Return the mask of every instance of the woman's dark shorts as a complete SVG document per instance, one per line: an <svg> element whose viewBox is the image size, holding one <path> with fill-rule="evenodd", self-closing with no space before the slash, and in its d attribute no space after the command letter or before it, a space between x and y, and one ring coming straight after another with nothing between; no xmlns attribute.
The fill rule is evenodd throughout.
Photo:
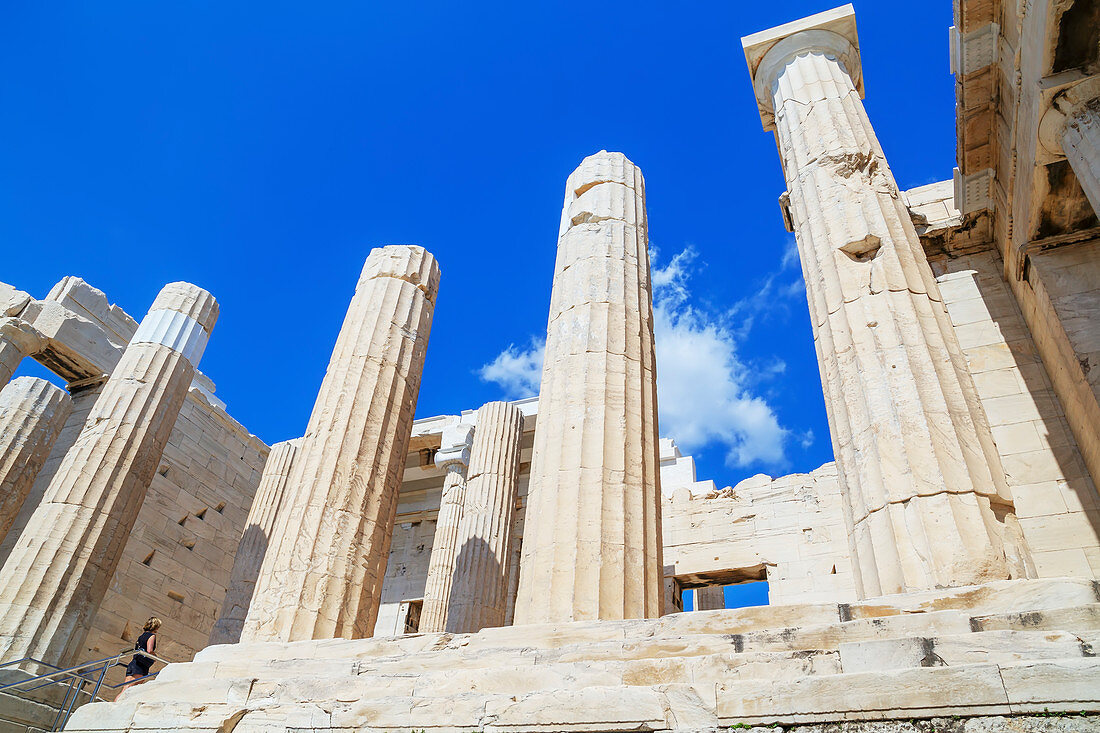
<svg viewBox="0 0 1100 733"><path fill-rule="evenodd" d="M126 672L127 676L147 676L154 660L136 654L127 665Z"/></svg>

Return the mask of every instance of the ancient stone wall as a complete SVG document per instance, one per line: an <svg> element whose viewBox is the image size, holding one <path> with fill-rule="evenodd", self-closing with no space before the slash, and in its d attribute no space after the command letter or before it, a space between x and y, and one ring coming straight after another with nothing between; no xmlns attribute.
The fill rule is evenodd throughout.
<svg viewBox="0 0 1100 733"><path fill-rule="evenodd" d="M1100 241L1095 241L1062 247L1031 255L1031 268L1045 290L1052 309L1065 336L1063 347L1067 352L1067 367L1076 367L1065 378L1073 381L1075 392L1100 402L1100 326L1097 321L1097 311L1100 306ZM1080 431L1078 438L1082 452L1095 457L1100 465L1100 431ZM1074 405L1072 411L1084 414L1088 405Z"/></svg>
<svg viewBox="0 0 1100 733"><path fill-rule="evenodd" d="M680 589L761 580L768 580L770 604L789 603L847 602L856 599L835 463L828 463L811 473L789 475L774 479L762 474L742 481L732 488L694 498L682 489L663 505L665 568L666 580L674 580Z"/></svg>
<svg viewBox="0 0 1100 733"><path fill-rule="evenodd" d="M202 395L193 390L185 403L124 553L113 583L94 622L87 646L87 656L97 658L133 644L147 616L158 615L165 623L158 646L160 656L171 660L188 659L205 646L225 595L237 548L269 448L225 413L207 403Z"/></svg>
<svg viewBox="0 0 1100 733"><path fill-rule="evenodd" d="M1020 523L1039 577L1073 576L1092 577L1100 576L1100 501L1041 356L1010 288L1002 276L1003 264L1000 255L993 249L956 258L933 260L932 265L992 430ZM1061 281L1069 292L1075 285L1088 286L1088 267L1081 267L1081 279L1063 274ZM1077 321L1081 338L1096 338L1096 327ZM1061 249L1048 255L1055 262L1072 251ZM1068 292L1064 301L1070 308L1074 293Z"/></svg>
<svg viewBox="0 0 1100 733"><path fill-rule="evenodd" d="M91 660L131 647L148 615L158 615L165 623L157 652L169 660L187 660L204 647L225 593L235 553L269 448L226 413L224 404L213 395L214 384L200 372L192 384L121 559L115 577L93 621L82 656ZM81 334L70 342L59 339L57 345L95 354L98 363L109 364L133 334L138 324L122 310L108 303L106 296L77 278L67 277L55 286L46 300L30 302L30 309L54 314L61 336ZM71 387L74 407L10 531L0 542L0 563L9 554L100 394L101 386Z"/></svg>

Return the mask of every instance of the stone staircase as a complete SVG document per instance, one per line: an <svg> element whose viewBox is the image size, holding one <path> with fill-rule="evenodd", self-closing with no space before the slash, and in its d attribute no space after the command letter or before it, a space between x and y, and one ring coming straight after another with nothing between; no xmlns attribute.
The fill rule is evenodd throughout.
<svg viewBox="0 0 1100 733"><path fill-rule="evenodd" d="M171 665L154 681L126 691L117 703L85 705L70 722L69 731L142 730L234 731L317 730L538 731L715 730L720 726L907 719L938 716L991 716L1100 710L1100 661L1092 653L1100 643L1100 584L1085 580L1059 579L1006 582L843 605L797 605L674 614L657 620L587 622L490 629L471 635L425 634L386 638L215 646L202 651L192 663Z"/></svg>

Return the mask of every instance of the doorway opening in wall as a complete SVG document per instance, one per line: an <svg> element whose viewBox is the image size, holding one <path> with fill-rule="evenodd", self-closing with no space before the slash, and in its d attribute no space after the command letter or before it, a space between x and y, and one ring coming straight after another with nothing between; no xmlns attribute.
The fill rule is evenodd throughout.
<svg viewBox="0 0 1100 733"><path fill-rule="evenodd" d="M767 567L763 563L750 567L711 569L707 571L674 576L675 588L679 593L683 611L726 609L768 605Z"/></svg>
<svg viewBox="0 0 1100 733"><path fill-rule="evenodd" d="M765 579L724 586L710 586L696 589L682 594L684 611L723 609L730 609L769 605L768 583Z"/></svg>
<svg viewBox="0 0 1100 733"><path fill-rule="evenodd" d="M409 634L418 632L422 608L424 600L421 599L409 601L401 605L406 605L404 619L404 629L402 633Z"/></svg>

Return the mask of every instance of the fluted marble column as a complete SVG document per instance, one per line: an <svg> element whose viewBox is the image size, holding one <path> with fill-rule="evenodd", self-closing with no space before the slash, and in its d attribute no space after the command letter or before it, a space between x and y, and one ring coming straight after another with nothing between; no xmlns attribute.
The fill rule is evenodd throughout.
<svg viewBox="0 0 1100 733"><path fill-rule="evenodd" d="M644 180L639 169L620 153L601 152L585 159L568 179L560 229L541 386L515 618L515 624L596 619L659 617L663 598L655 365Z"/></svg>
<svg viewBox="0 0 1100 733"><path fill-rule="evenodd" d="M339 335L287 487L286 510L281 513L260 573L241 639L294 641L318 638L369 638L375 625L381 589L439 281L439 269L432 255L417 246L388 246L373 250L367 259Z"/></svg>
<svg viewBox="0 0 1100 733"><path fill-rule="evenodd" d="M429 563L422 608L418 628L419 632L440 632L445 631L456 559L459 525L462 517L467 487L467 469L470 459L470 442L473 435L473 426L466 424L458 424L444 429L441 441L441 447L435 456L435 465L446 472Z"/></svg>
<svg viewBox="0 0 1100 733"><path fill-rule="evenodd" d="M182 406L218 312L217 301L207 292L187 283L171 283L160 292L103 389L75 443L66 454L43 497L0 572L0 658L33 657L64 666L87 658L83 645L89 627L110 582Z"/></svg>
<svg viewBox="0 0 1100 733"><path fill-rule="evenodd" d="M299 438L272 445L246 521L246 528L239 543L221 611L209 637L209 644L228 644L240 641L242 631L255 588L256 580L269 546L274 525L283 505L291 468L303 441Z"/></svg>
<svg viewBox="0 0 1100 733"><path fill-rule="evenodd" d="M765 127L774 123L804 275L855 564L858 593L864 597L1003 579L1022 571L1024 551L1010 540L1014 518L1001 464L952 325L908 213L861 100L860 65L851 5L743 38Z"/></svg>
<svg viewBox="0 0 1100 733"><path fill-rule="evenodd" d="M457 534L456 553L445 631L456 633L472 633L485 628L504 625L507 599L508 564L518 491L523 416L519 408L505 402L489 402L478 410L462 515Z"/></svg>
<svg viewBox="0 0 1100 733"><path fill-rule="evenodd" d="M1100 81L1093 79L1088 82L1068 91L1061 101L1066 117L1061 137L1063 151L1095 212L1100 216L1100 96Z"/></svg>
<svg viewBox="0 0 1100 733"><path fill-rule="evenodd" d="M42 379L21 376L0 389L0 539L6 535L28 495L35 480L73 408L73 403L67 392Z"/></svg>
<svg viewBox="0 0 1100 733"><path fill-rule="evenodd" d="M0 388L6 385L24 357L34 354L41 348L44 341L41 335L28 324L21 319L14 317L0 317Z"/></svg>

